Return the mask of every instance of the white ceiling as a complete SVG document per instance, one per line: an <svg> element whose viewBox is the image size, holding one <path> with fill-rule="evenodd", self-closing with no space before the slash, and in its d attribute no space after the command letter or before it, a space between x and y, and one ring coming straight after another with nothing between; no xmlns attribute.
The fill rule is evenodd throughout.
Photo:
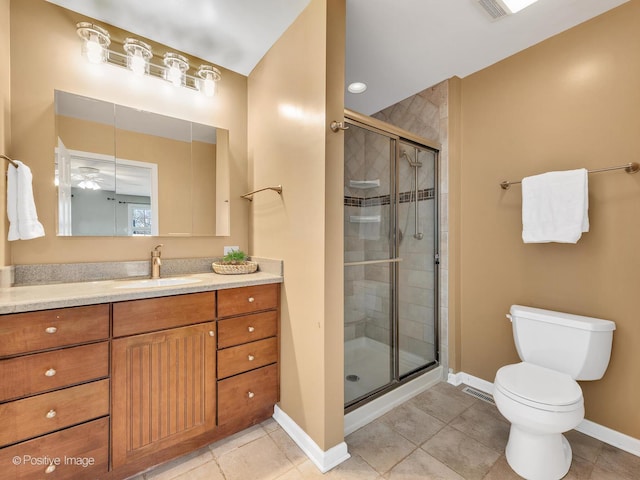
<svg viewBox="0 0 640 480"><path fill-rule="evenodd" d="M371 114L452 76L464 77L513 54L624 3L629 0L542 0L514 15L494 20L479 7L477 0L347 0L346 83L361 81L368 83L367 92L357 95L345 92L345 103L348 108L367 114ZM201 58L207 61L247 76L266 52L308 4L310 0L156 0L152 2L137 2L129 0L47 0L53 3Z"/></svg>

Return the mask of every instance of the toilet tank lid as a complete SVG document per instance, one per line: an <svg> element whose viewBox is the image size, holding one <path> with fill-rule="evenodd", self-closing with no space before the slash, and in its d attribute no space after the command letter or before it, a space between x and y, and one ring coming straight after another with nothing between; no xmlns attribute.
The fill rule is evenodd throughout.
<svg viewBox="0 0 640 480"><path fill-rule="evenodd" d="M611 331L616 329L616 325L613 321L602 319L548 310L518 305L512 305L510 311L512 317L518 317L563 325L572 328L594 331Z"/></svg>

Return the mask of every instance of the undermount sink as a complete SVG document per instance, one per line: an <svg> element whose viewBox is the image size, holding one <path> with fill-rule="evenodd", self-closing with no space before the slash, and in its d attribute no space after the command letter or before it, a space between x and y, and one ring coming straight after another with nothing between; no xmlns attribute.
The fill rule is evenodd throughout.
<svg viewBox="0 0 640 480"><path fill-rule="evenodd" d="M196 278L176 277L167 277L169 278L148 279L125 281L120 285L119 285L114 288L121 289L151 288L166 287L196 283L202 281Z"/></svg>

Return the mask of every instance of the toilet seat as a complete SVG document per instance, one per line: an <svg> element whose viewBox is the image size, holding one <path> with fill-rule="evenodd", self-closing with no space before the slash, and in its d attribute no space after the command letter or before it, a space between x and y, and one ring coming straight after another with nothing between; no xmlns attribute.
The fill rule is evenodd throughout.
<svg viewBox="0 0 640 480"><path fill-rule="evenodd" d="M553 412L564 412L573 411L583 407L583 398L581 389L577 382L567 374L526 362L508 365L499 369L496 375L494 387L506 396L519 403L541 410Z"/></svg>

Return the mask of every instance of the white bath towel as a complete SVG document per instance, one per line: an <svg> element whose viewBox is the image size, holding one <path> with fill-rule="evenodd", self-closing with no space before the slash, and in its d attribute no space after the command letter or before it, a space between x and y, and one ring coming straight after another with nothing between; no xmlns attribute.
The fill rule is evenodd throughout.
<svg viewBox="0 0 640 480"><path fill-rule="evenodd" d="M8 165L7 180L7 215L10 222L8 236L8 241L19 240L26 240L44 236L45 234L43 226L38 220L33 194L32 185L32 174L30 168L19 161L13 160L19 166Z"/></svg>
<svg viewBox="0 0 640 480"><path fill-rule="evenodd" d="M539 175L523 178L522 183L522 217L523 227L522 238L525 243L545 243L549 242L570 243L576 243L580 238L583 232L589 232L588 207L588 173L585 168L575 170L550 172Z"/></svg>

